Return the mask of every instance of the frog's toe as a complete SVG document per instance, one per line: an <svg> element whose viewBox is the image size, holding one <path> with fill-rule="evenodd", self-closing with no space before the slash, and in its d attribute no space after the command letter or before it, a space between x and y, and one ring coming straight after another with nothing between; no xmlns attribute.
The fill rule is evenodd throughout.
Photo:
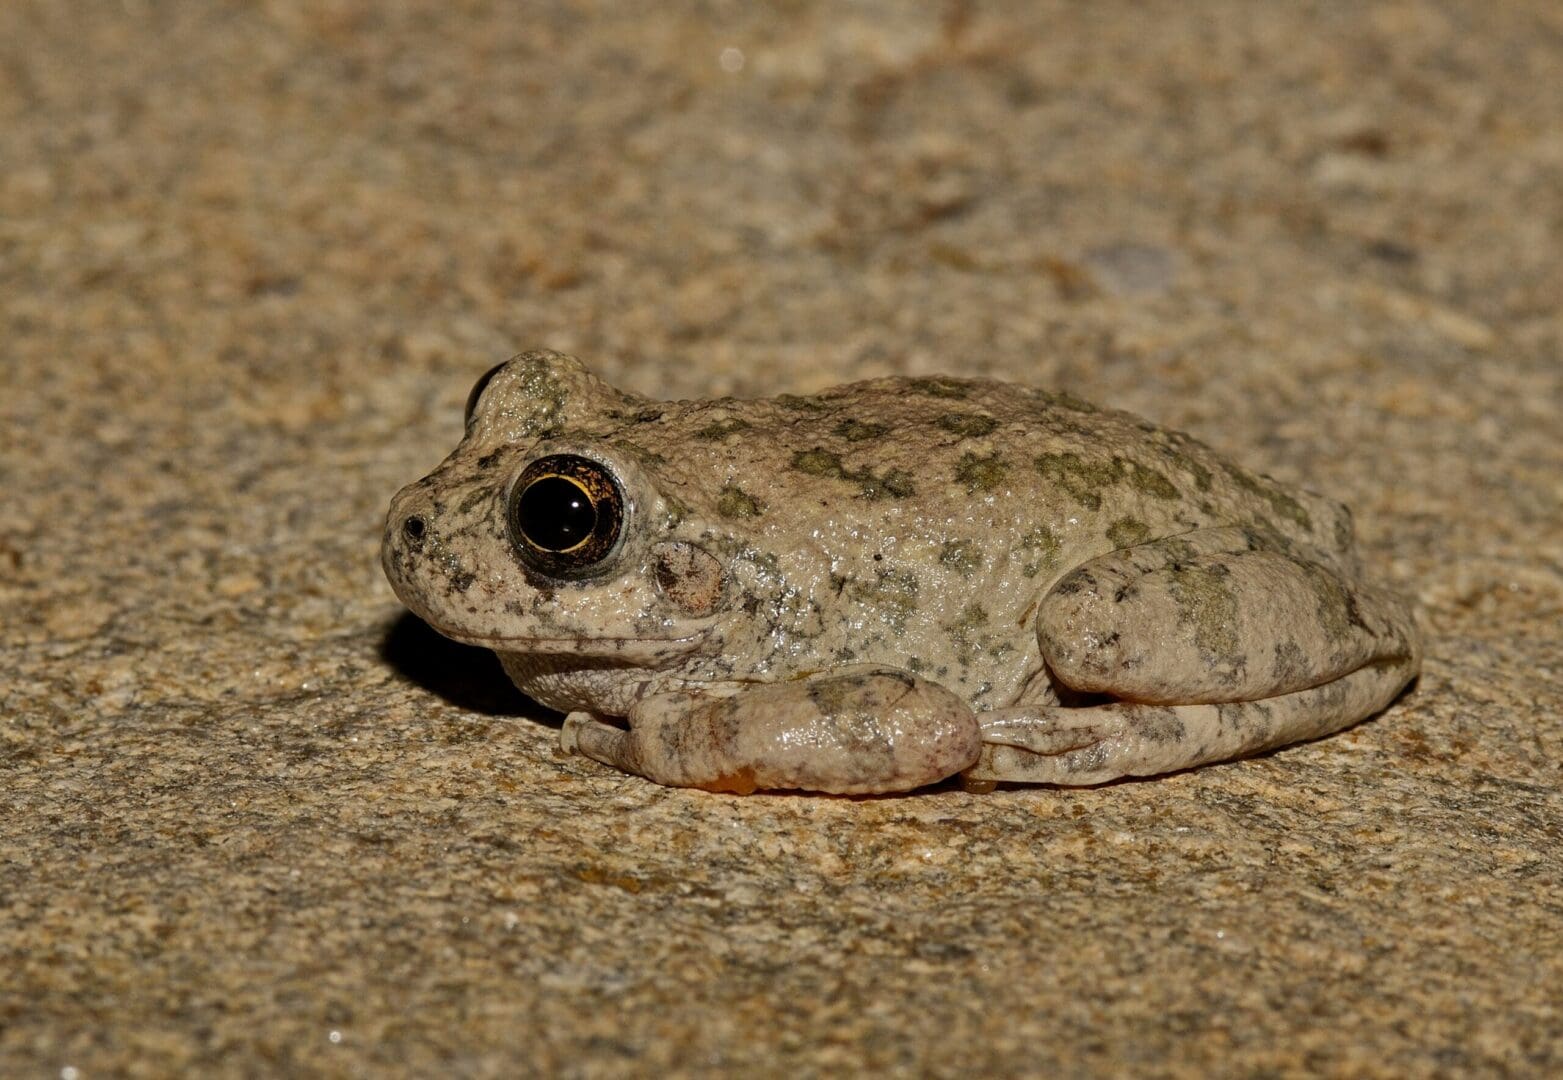
<svg viewBox="0 0 1563 1080"><path fill-rule="evenodd" d="M582 728L597 722L590 713L577 711L568 713L560 730L560 749L567 754L580 753L580 740L579 734Z"/></svg>
<svg viewBox="0 0 1563 1080"><path fill-rule="evenodd" d="M642 773L642 767L638 748L626 730L604 722L588 712L571 712L566 718L560 734L560 746L564 752L583 755L601 763L629 773Z"/></svg>
<svg viewBox="0 0 1563 1080"><path fill-rule="evenodd" d="M1042 756L1056 756L1098 745L1125 732L1123 717L1104 709L1073 709L1059 706L1030 709L1000 709L978 715L980 738L985 746L1002 745L1014 747Z"/></svg>

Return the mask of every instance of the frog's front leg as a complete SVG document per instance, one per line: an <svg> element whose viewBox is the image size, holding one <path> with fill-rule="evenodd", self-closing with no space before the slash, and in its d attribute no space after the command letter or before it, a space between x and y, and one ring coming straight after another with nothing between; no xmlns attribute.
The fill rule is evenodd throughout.
<svg viewBox="0 0 1563 1080"><path fill-rule="evenodd" d="M761 789L797 789L834 793L902 792L957 774L975 761L981 745L976 717L960 698L936 685L896 669L875 670L748 687L724 697L683 691L644 698L630 711L628 731L579 712L567 718L562 744L605 764L669 785L745 793Z"/></svg>
<svg viewBox="0 0 1563 1080"><path fill-rule="evenodd" d="M1089 785L1128 775L1151 775L1251 754L1340 730L1386 707L1420 669L1420 647L1410 611L1398 598L1347 578L1321 558L1245 529L1217 529L1121 550L1093 560L1061 579L1042 603L1036 624L1044 658L1058 683L1075 691L1108 695L1118 700L1095 706L1022 705L982 714L984 750L965 778L975 785L1004 781Z"/></svg>

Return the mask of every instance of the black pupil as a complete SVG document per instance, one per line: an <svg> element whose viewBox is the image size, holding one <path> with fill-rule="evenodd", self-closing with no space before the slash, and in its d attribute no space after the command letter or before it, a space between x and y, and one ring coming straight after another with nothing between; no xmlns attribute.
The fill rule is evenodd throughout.
<svg viewBox="0 0 1563 1080"><path fill-rule="evenodd" d="M520 499L517 521L527 540L542 550L561 552L574 548L590 537L597 523L597 513L586 493L576 484L560 476L541 477L527 486Z"/></svg>

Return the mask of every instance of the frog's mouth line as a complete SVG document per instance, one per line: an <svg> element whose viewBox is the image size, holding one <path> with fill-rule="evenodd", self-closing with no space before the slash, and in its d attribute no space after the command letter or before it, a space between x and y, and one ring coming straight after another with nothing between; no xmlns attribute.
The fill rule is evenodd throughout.
<svg viewBox="0 0 1563 1080"><path fill-rule="evenodd" d="M675 659L696 651L705 641L708 628L691 635L674 638L584 637L549 638L499 635L472 635L449 631L436 626L441 634L462 643L503 653L573 656L620 660L630 663L643 663Z"/></svg>

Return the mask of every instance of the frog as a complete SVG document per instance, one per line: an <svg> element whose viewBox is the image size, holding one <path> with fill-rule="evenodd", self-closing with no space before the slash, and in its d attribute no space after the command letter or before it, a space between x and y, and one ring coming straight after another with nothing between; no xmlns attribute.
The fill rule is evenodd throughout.
<svg viewBox="0 0 1563 1080"><path fill-rule="evenodd" d="M393 497L382 540L382 566L399 601L443 636L495 651L506 674L529 698L564 715L556 749L659 784L718 792L798 791L858 796L944 785L982 793L1014 785L1093 786L1240 759L1339 731L1387 709L1419 674L1423 649L1412 606L1364 577L1345 505L1242 467L1190 436L1058 392L990 379L938 375L877 377L806 395L664 401L614 388L569 354L533 349L492 368L471 388L461 441L440 466Z"/></svg>

